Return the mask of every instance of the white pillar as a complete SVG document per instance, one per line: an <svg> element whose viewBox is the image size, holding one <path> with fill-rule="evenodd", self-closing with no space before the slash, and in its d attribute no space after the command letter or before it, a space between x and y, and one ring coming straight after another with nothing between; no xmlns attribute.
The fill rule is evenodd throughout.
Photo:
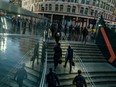
<svg viewBox="0 0 116 87"><path fill-rule="evenodd" d="M53 14L51 14L51 24L53 20Z"/></svg>
<svg viewBox="0 0 116 87"><path fill-rule="evenodd" d="M63 14L62 25L64 24L64 18L65 16Z"/></svg>

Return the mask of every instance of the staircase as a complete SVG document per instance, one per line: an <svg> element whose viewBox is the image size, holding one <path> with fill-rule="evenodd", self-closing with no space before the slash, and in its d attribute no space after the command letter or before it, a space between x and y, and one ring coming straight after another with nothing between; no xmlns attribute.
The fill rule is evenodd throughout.
<svg viewBox="0 0 116 87"><path fill-rule="evenodd" d="M58 65L57 70L56 68L56 72L60 80L61 86L62 87L77 87L72 84L72 81L77 74L77 70L80 69L83 71L82 75L86 78L87 86L88 87L92 87L90 83L90 81L87 77L89 76L86 73L86 71L87 70L89 74L89 75L94 83L95 85L95 87L116 87L116 68L115 68L108 63L97 46L97 45L90 43L86 43L88 44L84 45L80 42L63 41L59 42L61 43L62 53L62 57L63 63ZM72 72L73 73L69 74L69 64L67 64L66 70L63 66L65 61L65 58L66 50L69 44L71 45L71 46L74 50L74 58L75 66L73 67ZM49 72L49 68L51 67L54 68L53 59L53 53L54 55L53 49L55 45L55 42L51 40L49 42L47 52L48 50L48 59L47 63L48 61L47 73ZM81 58L82 63L83 61L84 67L85 67L84 70L82 64L78 61L80 61ZM85 70L85 68L87 69Z"/></svg>
<svg viewBox="0 0 116 87"><path fill-rule="evenodd" d="M20 67L20 64L25 63L26 65L25 69L26 69L28 76L28 78L24 80L24 84L23 87L36 87L38 86L38 82L39 82L41 76L40 75L40 66L41 68L40 64L42 63L39 63L38 66L35 60L35 66L33 70L32 67L32 62L30 60L33 54L33 49L35 46L35 44L39 41L37 40L26 38L19 38L18 37L17 42L20 42L20 49L23 54L24 58L16 52L15 54L13 53L16 57L20 57L18 61L17 60L17 65L16 63L12 61L13 62L9 61L11 62L8 61L8 63L4 62L5 63L0 63L1 67L0 65L0 70L3 70L2 69L3 66L6 72L10 72L9 73L5 73L1 71L0 71L0 78L1 77L5 77L1 80L0 81L0 87L19 87L16 81L15 79L14 81L14 75L19 67ZM40 47L39 48L39 57L41 60L41 52L42 46L42 42L39 42ZM6 57L9 57L7 54Z"/></svg>

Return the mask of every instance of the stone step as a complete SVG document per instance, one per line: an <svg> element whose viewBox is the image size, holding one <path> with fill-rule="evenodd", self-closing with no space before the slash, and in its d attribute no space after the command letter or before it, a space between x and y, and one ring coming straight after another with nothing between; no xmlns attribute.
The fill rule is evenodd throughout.
<svg viewBox="0 0 116 87"><path fill-rule="evenodd" d="M106 58L100 55L96 56L94 55L90 56L92 55L80 56L76 55L78 56L74 56L74 58L78 57L76 58L80 57L81 59L85 58L86 59L104 59ZM53 55L48 55L48 59L52 59L53 57ZM65 59L65 55L62 55L62 59Z"/></svg>
<svg viewBox="0 0 116 87"><path fill-rule="evenodd" d="M61 41L58 43L69 45L69 44L74 45L83 45L86 46L83 44L81 43L83 42L75 41ZM50 44L55 45L55 41L49 40L48 44L49 43ZM93 43L87 43L86 45L95 46L97 45Z"/></svg>
<svg viewBox="0 0 116 87"><path fill-rule="evenodd" d="M99 60L101 59L82 59L83 62L91 62L89 63L94 62L107 62L107 60L103 59ZM46 62L50 63L54 63L54 60L52 59L48 59L48 61ZM75 62L79 62L79 60L72 60ZM62 62L65 63L65 59L62 59Z"/></svg>
<svg viewBox="0 0 116 87"><path fill-rule="evenodd" d="M87 47L83 47L71 46L74 50L76 47L77 51L79 49L87 49L96 50L100 50L96 47L97 48L93 47L94 48ZM67 46L61 46L62 49L67 49L69 47ZM48 46L48 49L53 49L55 47L53 46Z"/></svg>
<svg viewBox="0 0 116 87"><path fill-rule="evenodd" d="M116 84L116 79L112 78L111 77L109 82L109 78L99 78L101 79L98 78L94 79L96 78L92 78L92 79L95 84L99 84L100 83L105 84L106 82L110 84L108 84L109 86L110 87L110 86L112 83ZM71 85L72 85L72 83L73 79L69 79L63 80L60 79L60 82L62 86ZM91 83L86 80L86 81L88 84Z"/></svg>
<svg viewBox="0 0 116 87"><path fill-rule="evenodd" d="M101 54L97 53L91 53L93 52L89 53L85 52L87 53L81 53L77 52L76 54L74 51L75 54L80 56L83 55L89 56L87 55L92 56L103 56L103 54L99 53ZM49 52L48 50L48 56L53 55L54 55L54 52ZM62 55L66 55L66 52L62 52Z"/></svg>
<svg viewBox="0 0 116 87"><path fill-rule="evenodd" d="M83 50L79 49L81 50L75 50L74 48L74 52L79 53L93 53L100 54L98 53L102 54L100 50L99 51L93 50ZM52 49L47 49L48 52L54 52L54 50ZM67 49L61 49L63 50L61 51L66 53Z"/></svg>

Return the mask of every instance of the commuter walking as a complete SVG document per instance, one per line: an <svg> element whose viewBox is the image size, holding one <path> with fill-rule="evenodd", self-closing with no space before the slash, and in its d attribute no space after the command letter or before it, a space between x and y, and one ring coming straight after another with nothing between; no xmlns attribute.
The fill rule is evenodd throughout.
<svg viewBox="0 0 116 87"><path fill-rule="evenodd" d="M69 60L70 69L69 73L71 73L72 69L73 56L73 48L72 50L71 46L68 46L67 52L66 55L64 68L66 68L67 63Z"/></svg>
<svg viewBox="0 0 116 87"><path fill-rule="evenodd" d="M78 70L78 75L74 78L73 83L75 85L77 86L75 87L87 87L87 85L85 79L81 74L82 73L81 70Z"/></svg>
<svg viewBox="0 0 116 87"><path fill-rule="evenodd" d="M23 85L23 80L27 78L27 71L24 69L25 65L26 64L23 64L21 69L19 69L16 73L14 77L14 80L15 78L17 82L19 86L20 87L24 86Z"/></svg>
<svg viewBox="0 0 116 87"><path fill-rule="evenodd" d="M82 31L83 36L82 43L83 41L85 45L86 43L88 33L88 31L86 27L84 27L84 29Z"/></svg>
<svg viewBox="0 0 116 87"><path fill-rule="evenodd" d="M38 52L39 48L39 44L38 42L35 46L33 55L31 59L32 63L32 69L34 67L34 63L36 58L37 58L37 65L39 62L39 57Z"/></svg>
<svg viewBox="0 0 116 87"><path fill-rule="evenodd" d="M53 56L54 60L54 71L58 65L60 58L61 60L62 54L62 50L60 46L60 43L58 43L54 48L54 58Z"/></svg>
<svg viewBox="0 0 116 87"><path fill-rule="evenodd" d="M49 68L49 72L46 76L47 84L48 82L48 87L56 87L57 84L60 85L60 83L56 73L52 71L52 68Z"/></svg>
<svg viewBox="0 0 116 87"><path fill-rule="evenodd" d="M57 31L55 33L55 38L56 44L58 44L61 37L61 32Z"/></svg>

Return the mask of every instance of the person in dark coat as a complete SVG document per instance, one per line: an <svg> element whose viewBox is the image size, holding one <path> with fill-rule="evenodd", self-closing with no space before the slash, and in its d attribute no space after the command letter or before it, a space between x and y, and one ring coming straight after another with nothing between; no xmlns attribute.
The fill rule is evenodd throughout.
<svg viewBox="0 0 116 87"><path fill-rule="evenodd" d="M14 77L15 80L16 78L16 80L19 85L19 87L22 87L23 85L23 80L27 78L27 71L24 69L25 65L26 64L23 64L21 69L19 69L16 73Z"/></svg>
<svg viewBox="0 0 116 87"><path fill-rule="evenodd" d="M37 59L37 65L39 62L39 57L38 52L39 48L39 44L38 42L35 46L32 58L31 57L32 64L32 68L34 68L34 64L36 57Z"/></svg>
<svg viewBox="0 0 116 87"><path fill-rule="evenodd" d="M48 87L56 87L57 84L60 85L60 83L56 73L52 71L52 68L49 68L49 72L46 76L47 84L48 82Z"/></svg>
<svg viewBox="0 0 116 87"><path fill-rule="evenodd" d="M58 43L54 48L54 71L58 65L59 61L62 56L62 50L60 46L60 43Z"/></svg>
<svg viewBox="0 0 116 87"><path fill-rule="evenodd" d="M66 65L69 59L70 69L69 73L71 73L72 69L73 56L73 50L70 45L69 47L68 45L67 53L66 54L65 63L64 67L66 68Z"/></svg>
<svg viewBox="0 0 116 87"><path fill-rule="evenodd" d="M82 31L83 37L82 42L86 41L85 42L86 45L86 43L88 32L88 31L86 27L84 27L84 29Z"/></svg>
<svg viewBox="0 0 116 87"><path fill-rule="evenodd" d="M55 38L56 44L58 44L61 37L61 32L60 31L56 31L55 34Z"/></svg>
<svg viewBox="0 0 116 87"><path fill-rule="evenodd" d="M86 81L85 78L80 74L82 73L81 70L78 70L78 74L75 78L74 77L73 84L76 85L76 87L87 87Z"/></svg>

